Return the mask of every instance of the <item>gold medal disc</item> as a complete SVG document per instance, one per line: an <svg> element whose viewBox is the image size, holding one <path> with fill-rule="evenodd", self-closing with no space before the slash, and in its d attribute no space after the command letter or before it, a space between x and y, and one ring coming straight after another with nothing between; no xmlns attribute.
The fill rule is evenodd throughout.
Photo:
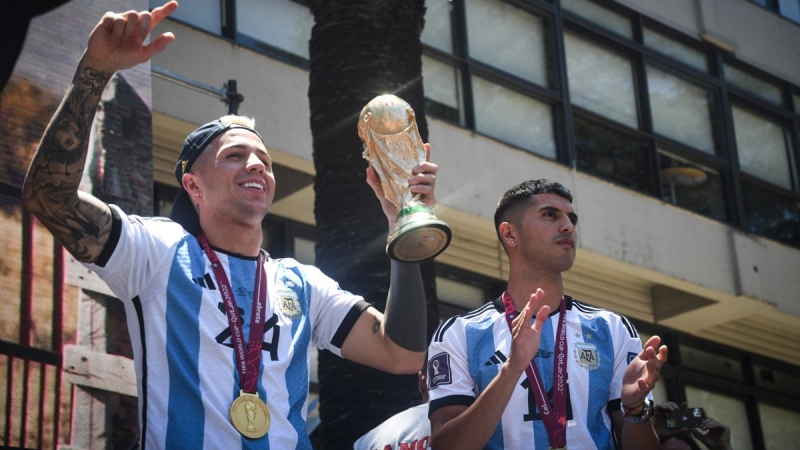
<svg viewBox="0 0 800 450"><path fill-rule="evenodd" d="M246 393L242 391L237 399L232 404L230 410L230 419L235 428L244 436L248 438L255 439L262 437L267 434L271 421L270 414L266 405L256 394Z"/></svg>

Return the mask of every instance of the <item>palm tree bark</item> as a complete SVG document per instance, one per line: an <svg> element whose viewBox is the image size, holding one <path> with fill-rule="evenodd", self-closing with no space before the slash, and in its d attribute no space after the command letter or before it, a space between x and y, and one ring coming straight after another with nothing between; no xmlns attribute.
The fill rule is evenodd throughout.
<svg viewBox="0 0 800 450"><path fill-rule="evenodd" d="M347 290L358 293L380 310L384 310L389 283L389 260L385 253L387 224L378 202L365 180L366 161L361 157L362 145L356 131L358 115L365 104L379 94L392 93L406 100L414 109L422 139L427 142L428 129L423 109L420 37L424 21L424 0L310 0L309 4L315 20L310 43L310 75L309 96L315 170L316 262L319 267ZM351 448L356 439L390 416L420 402L415 376L393 376L344 360L322 351L319 358L321 435L323 449ZM422 268L428 304L428 338L438 322L433 262L428 262Z"/></svg>

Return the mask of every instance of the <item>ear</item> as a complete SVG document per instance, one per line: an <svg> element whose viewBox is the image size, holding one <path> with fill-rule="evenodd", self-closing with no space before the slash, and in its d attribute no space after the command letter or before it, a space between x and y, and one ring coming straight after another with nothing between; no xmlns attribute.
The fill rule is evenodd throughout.
<svg viewBox="0 0 800 450"><path fill-rule="evenodd" d="M188 193L190 197L199 196L200 194L200 187L198 178L196 174L191 172L186 172L182 177L182 185L184 190Z"/></svg>
<svg viewBox="0 0 800 450"><path fill-rule="evenodd" d="M516 229L513 225L508 222L503 222L498 226L499 235L503 243L507 247L515 247L518 242Z"/></svg>

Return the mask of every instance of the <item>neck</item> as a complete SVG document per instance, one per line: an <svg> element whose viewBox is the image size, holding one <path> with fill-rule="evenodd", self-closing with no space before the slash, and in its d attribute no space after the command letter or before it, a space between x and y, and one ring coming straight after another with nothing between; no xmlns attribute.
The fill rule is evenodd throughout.
<svg viewBox="0 0 800 450"><path fill-rule="evenodd" d="M563 295L563 281L560 273L543 275L537 274L515 274L512 268L507 289L518 311L521 311L527 304L531 296L540 288L544 291L545 297L542 305L549 305L551 312L557 311L560 306L560 302ZM534 309L534 314L538 311L539 307Z"/></svg>
<svg viewBox="0 0 800 450"><path fill-rule="evenodd" d="M201 222L201 227L207 238L211 246L217 249L223 250L228 253L248 257L257 257L260 251L263 238L262 230L260 226L256 227L227 224L212 226Z"/></svg>

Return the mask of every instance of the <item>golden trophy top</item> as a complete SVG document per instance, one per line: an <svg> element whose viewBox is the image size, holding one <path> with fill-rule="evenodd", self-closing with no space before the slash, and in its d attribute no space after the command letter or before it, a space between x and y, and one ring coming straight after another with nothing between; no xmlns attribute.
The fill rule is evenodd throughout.
<svg viewBox="0 0 800 450"><path fill-rule="evenodd" d="M379 178L386 198L396 206L408 205L413 202L408 186L408 179L412 176L411 170L420 163L426 161L426 154L416 123L414 111L408 103L395 95L388 94L375 97L362 109L358 123L358 134L364 144L363 156L372 166Z"/></svg>

